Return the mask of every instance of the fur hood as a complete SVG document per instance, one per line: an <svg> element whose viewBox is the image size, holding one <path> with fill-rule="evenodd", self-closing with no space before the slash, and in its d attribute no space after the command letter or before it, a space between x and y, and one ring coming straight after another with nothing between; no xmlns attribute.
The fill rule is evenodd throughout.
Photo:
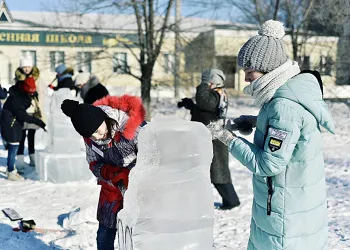
<svg viewBox="0 0 350 250"><path fill-rule="evenodd" d="M133 138L138 127L144 122L145 118L145 111L144 107L140 98L135 96L124 95L122 96L107 96L101 99L100 99L93 103L94 106L108 106L114 109L118 109L126 113L129 117L123 127L122 132L123 137L129 140Z"/></svg>
<svg viewBox="0 0 350 250"><path fill-rule="evenodd" d="M21 67L19 67L15 72L15 80L18 81L24 81L26 77L26 75L23 71ZM32 71L30 75L35 79L36 82L39 77L40 77L40 73L39 69L35 66L34 65Z"/></svg>

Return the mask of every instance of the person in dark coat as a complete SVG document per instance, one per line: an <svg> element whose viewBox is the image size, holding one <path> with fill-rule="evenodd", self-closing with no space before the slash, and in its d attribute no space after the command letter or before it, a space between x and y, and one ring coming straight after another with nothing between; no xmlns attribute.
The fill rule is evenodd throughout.
<svg viewBox="0 0 350 250"><path fill-rule="evenodd" d="M56 77L55 80L57 79L58 84L55 86L51 84L50 84L47 86L55 91L56 91L62 88L68 88L71 90L76 90L75 87L72 77L74 73L73 69L64 65L65 64L62 64L55 68L56 73Z"/></svg>
<svg viewBox="0 0 350 250"><path fill-rule="evenodd" d="M8 92L6 88L2 88L0 84L0 100L3 100L7 98ZM0 114L2 109L1 101L0 104Z"/></svg>
<svg viewBox="0 0 350 250"><path fill-rule="evenodd" d="M75 79L75 85L80 91L80 95L84 102L84 103L88 104L92 104L97 100L109 95L109 93L107 89L102 85L97 77L89 73L81 72Z"/></svg>
<svg viewBox="0 0 350 250"><path fill-rule="evenodd" d="M44 129L46 125L43 121L33 116L28 115L26 111L31 104L32 100L32 95L36 94L36 88L35 81L33 77L28 77L23 82L19 81L13 86L9 89L9 96L6 101L4 105L3 109L1 113L1 135L4 141L6 141L7 146L8 150L7 167L7 176L9 180L17 181L18 180L23 180L23 177L20 176L15 168L16 155L19 147L19 142L21 141L22 135L23 126L24 122L33 123Z"/></svg>
<svg viewBox="0 0 350 250"><path fill-rule="evenodd" d="M224 127L227 108L227 96L224 90L224 84L225 76L221 70L213 69L205 69L202 74L202 80L201 85L197 86L195 98L196 102L195 104L191 98L185 98L180 102L178 103L178 107L184 107L191 111L191 121L201 122L205 125L208 125L212 121L222 120L222 122ZM231 209L240 205L239 199L232 184L232 181L228 164L228 151L226 146L218 140L213 140L213 151L214 155L210 171L211 177L211 181L221 196L223 200L222 204L218 204L217 208L223 210Z"/></svg>
<svg viewBox="0 0 350 250"><path fill-rule="evenodd" d="M17 153L16 167L19 172L24 169L26 164L24 161L24 156L25 140L27 139L28 148L28 152L30 161L29 165L35 166L35 137L36 131L39 127L33 124L25 123L23 127L22 134L22 139L21 139ZM33 64L33 60L31 56L27 56L20 59L20 65L15 72L15 80L21 84L27 78L32 77L35 81L36 85L40 76L40 72L38 68ZM37 91L32 96L32 102L28 110L25 111L30 115L40 114L39 119L42 118L40 109L39 104L39 99ZM38 90L38 88L35 89Z"/></svg>
<svg viewBox="0 0 350 250"><path fill-rule="evenodd" d="M97 219L99 222L99 227L97 233L97 249L100 250L114 249L114 245L117 229L117 218L118 212L123 208L123 195L128 186L128 181L129 171L136 165L137 153L137 137L142 126L145 125L145 110L142 104L142 100L135 96L123 95L125 96L107 96L95 102L93 105L81 103L67 99L63 101L61 108L64 114L71 118L72 124L77 132L84 138L86 149L86 158L89 164L89 168L96 177L101 188L98 206Z"/></svg>

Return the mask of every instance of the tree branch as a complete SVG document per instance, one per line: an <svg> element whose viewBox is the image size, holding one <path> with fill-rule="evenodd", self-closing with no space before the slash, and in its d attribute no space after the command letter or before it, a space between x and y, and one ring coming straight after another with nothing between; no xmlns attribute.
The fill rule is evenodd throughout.
<svg viewBox="0 0 350 250"><path fill-rule="evenodd" d="M154 12L154 7L153 5L154 1L152 0L148 0L148 11L149 9L148 18L149 25L148 34L149 38L148 45L148 56L151 62L156 60L157 57L154 54L154 44L155 40L154 31L154 17L155 19Z"/></svg>
<svg viewBox="0 0 350 250"><path fill-rule="evenodd" d="M140 63L141 65L145 64L145 50L144 35L142 26L140 13L136 0L131 0L133 9L134 9L135 16L137 24L138 37L140 46Z"/></svg>
<svg viewBox="0 0 350 250"><path fill-rule="evenodd" d="M161 49L161 47L163 43L165 33L168 21L174 0L169 0L166 10L166 13L162 27L162 29L161 33L160 38L157 45L156 46L154 55L156 59L159 54Z"/></svg>

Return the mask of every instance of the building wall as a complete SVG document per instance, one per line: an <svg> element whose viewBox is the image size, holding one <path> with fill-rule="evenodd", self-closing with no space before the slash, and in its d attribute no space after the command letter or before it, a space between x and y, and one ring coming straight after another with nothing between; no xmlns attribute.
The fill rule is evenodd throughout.
<svg viewBox="0 0 350 250"><path fill-rule="evenodd" d="M140 50L135 45L131 50L120 45L113 37L106 39L100 37L101 34L96 37L88 38L82 42L87 44L78 44L81 37L79 32L69 32L77 37L66 35L62 38L52 35L45 37L44 42L50 42L50 46L46 44L29 45L24 42L10 44L2 42L7 39L2 31L11 29L8 23L4 28L0 23L0 71L1 83L6 84L13 78L15 69L19 66L21 51L26 50L36 51L37 57L37 65L41 72L42 83L49 84L55 77L55 72L51 70L50 51L63 51L65 55L65 64L72 67L78 72L78 52L90 52L94 55L91 64L92 73L97 75L105 85L136 87L140 87L140 81L134 77L120 72L113 72L113 54L118 53L126 53L128 64L132 73L137 76L141 75L139 64L135 56L139 56ZM244 82L244 72L235 65L228 67L222 65L225 60L235 64L239 50L249 38L257 34L257 30L246 30L214 29L202 33L188 32L181 33L182 51L180 58L180 70L181 86L191 88L199 83L201 71L205 68L220 67L225 70L236 90L241 90L248 84ZM173 86L174 80L173 70L175 41L174 34L170 32L166 34L162 50L154 67L153 78L153 85L160 85ZM300 54L309 57L311 69L319 69L321 56L325 58L330 57L332 62L336 62L337 50L336 46L338 39L333 37L313 37L307 40ZM284 40L287 53L292 59L292 49L290 39L287 35ZM334 64L331 74L323 76L325 82L335 82L335 75ZM114 33L123 36L130 37L131 45L134 33L119 33L119 30L111 31L110 35ZM43 32L48 30L35 28L30 31ZM18 33L18 25L12 30ZM51 31L57 33L60 31Z"/></svg>
<svg viewBox="0 0 350 250"><path fill-rule="evenodd" d="M77 44L77 37L81 37L80 32L71 32L63 38L61 36L47 35L48 30L42 29L32 29L24 28L18 30L18 26L12 30L8 23L3 28L0 23L0 79L3 84L13 83L14 73L19 64L22 51L36 51L36 66L41 70L41 81L48 85L55 77L55 73L52 69L50 55L52 51L64 52L65 64L74 68L76 73L78 72L78 53L83 52L92 52L91 73L97 75L103 84L107 85L136 87L140 86L140 81L131 75L120 72L113 72L113 55L116 53L126 53L127 57L127 63L130 68L131 73L137 77L141 76L139 63L137 59L140 53L140 49L135 46L130 49L120 45L112 38L105 40L99 44L94 45L96 39L93 37L88 39L88 44ZM173 84L173 70L174 50L174 37L172 33L168 33L165 37L161 52L154 67L153 84ZM28 38L28 32L37 34L41 32L47 32L41 35L40 40L36 38L34 42ZM182 56L181 65L184 65L184 59ZM54 46L48 46L48 42L56 45ZM167 62L165 59L165 55L169 55ZM5 34L10 34L7 38ZM112 33L118 33L117 30ZM61 46L56 44L62 43ZM71 41L72 43L67 45Z"/></svg>
<svg viewBox="0 0 350 250"><path fill-rule="evenodd" d="M215 64L215 34L213 30L212 31L204 32L200 34L195 38L191 41L184 45L185 67L185 72L190 73L196 72L201 72L203 69L213 67Z"/></svg>

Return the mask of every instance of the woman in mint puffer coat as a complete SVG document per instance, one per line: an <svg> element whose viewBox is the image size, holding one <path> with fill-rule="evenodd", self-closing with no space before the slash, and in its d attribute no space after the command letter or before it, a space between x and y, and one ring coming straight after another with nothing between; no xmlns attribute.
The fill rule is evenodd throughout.
<svg viewBox="0 0 350 250"><path fill-rule="evenodd" d="M254 198L252 208L252 215L250 237L248 245L248 250L321 250L327 248L327 203L322 142L321 127L334 134L334 127L332 118L325 103L322 98L322 83L314 74L300 72L298 64L288 59L285 53L281 39L284 35L284 28L282 23L270 20L264 23L260 30L258 35L253 37L244 44L238 55L238 63L244 69L246 81L251 82L243 91L254 97L256 105L261 108L256 120L256 128L253 144L229 131L221 128L214 123L207 125L213 136L226 144L231 154L253 173L253 186Z"/></svg>

